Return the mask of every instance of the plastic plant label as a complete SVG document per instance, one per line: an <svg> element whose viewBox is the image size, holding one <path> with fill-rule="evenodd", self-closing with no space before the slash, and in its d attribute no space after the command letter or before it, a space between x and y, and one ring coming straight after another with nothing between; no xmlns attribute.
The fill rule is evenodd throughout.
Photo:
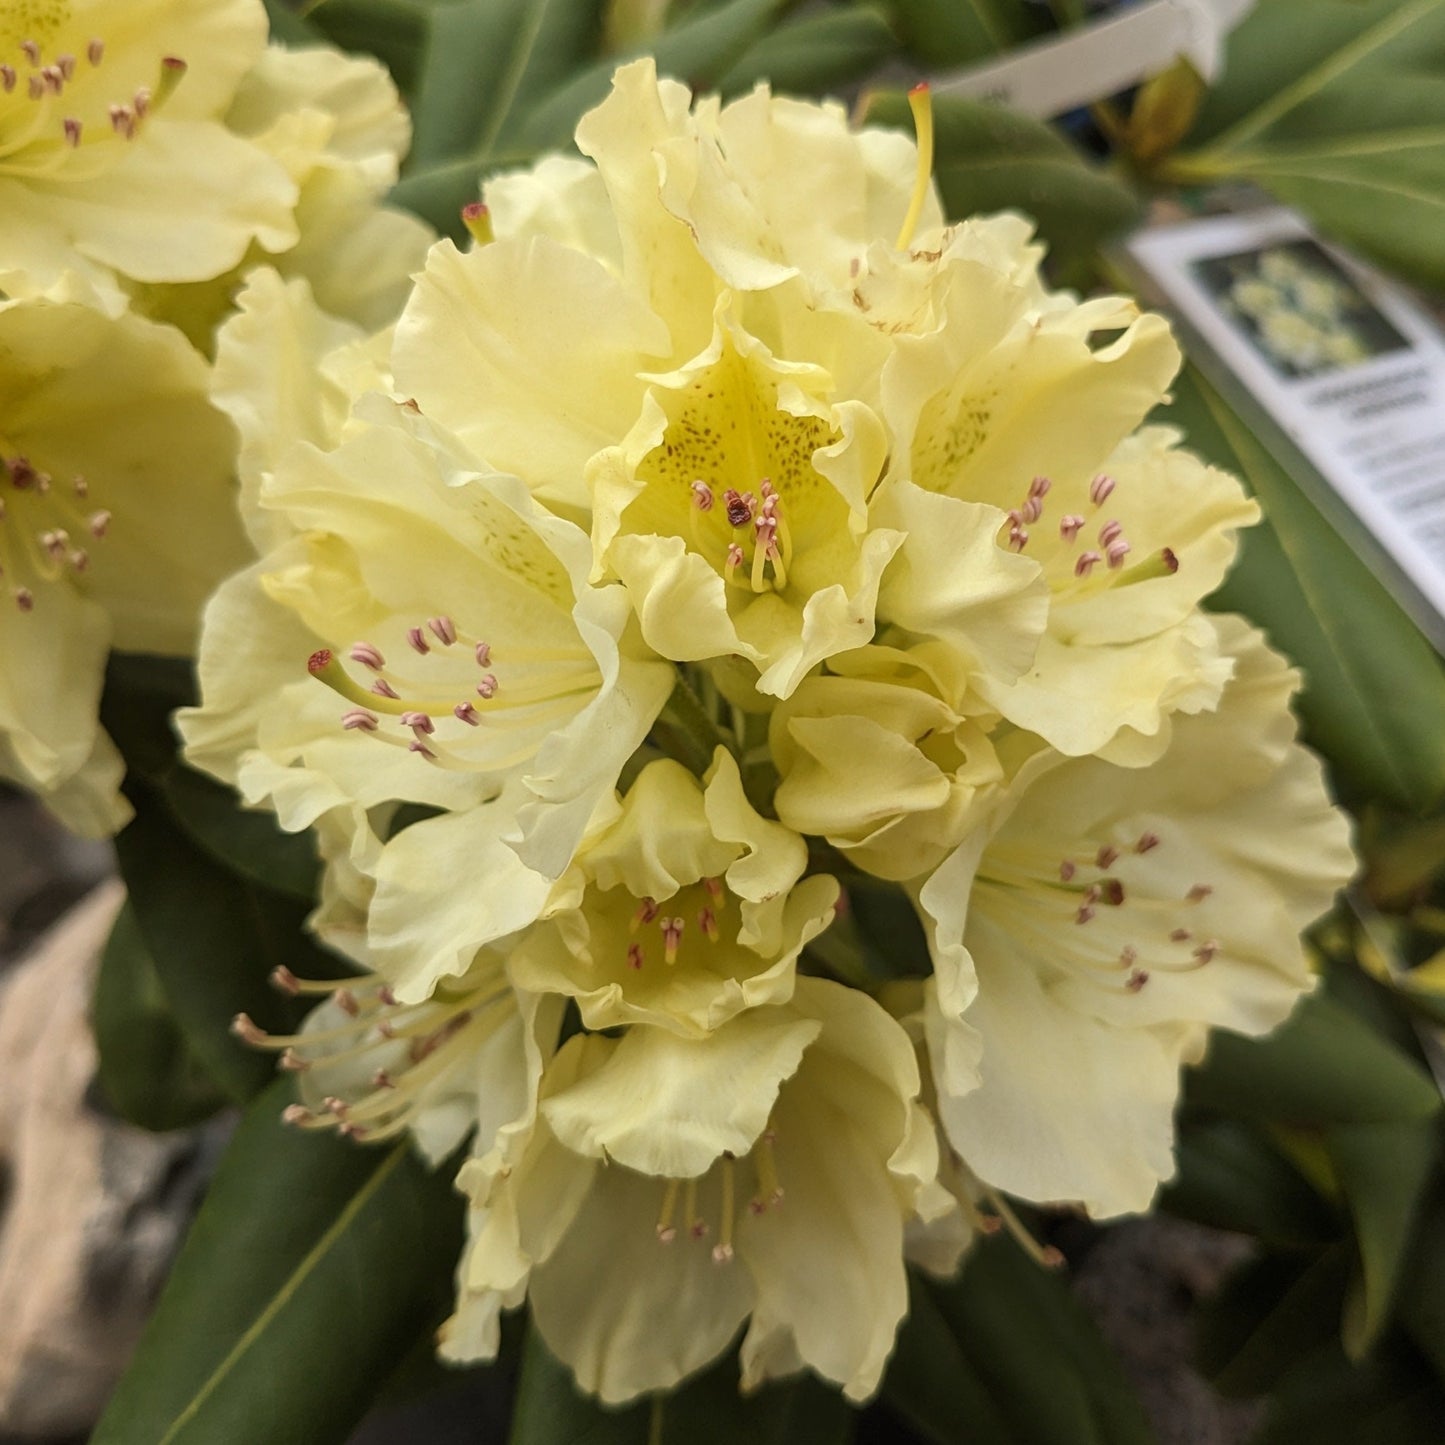
<svg viewBox="0 0 1445 1445"><path fill-rule="evenodd" d="M1174 313L1191 344L1189 354L1288 465L1301 455L1310 464L1302 478L1317 503L1376 568L1438 646L1445 646L1445 338L1431 317L1403 290L1355 258L1321 242L1298 213L1274 207L1144 230L1128 240L1126 251Z"/></svg>

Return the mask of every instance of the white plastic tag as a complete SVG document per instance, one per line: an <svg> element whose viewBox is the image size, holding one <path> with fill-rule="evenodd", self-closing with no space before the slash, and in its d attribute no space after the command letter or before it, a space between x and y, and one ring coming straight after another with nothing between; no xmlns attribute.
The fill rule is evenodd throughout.
<svg viewBox="0 0 1445 1445"><path fill-rule="evenodd" d="M1280 206L1146 229L1125 242L1126 253L1143 271L1145 289L1161 292L1189 340L1188 353L1285 462L1436 644L1445 651L1445 335L1407 292L1349 254L1320 242L1302 216Z"/></svg>
<svg viewBox="0 0 1445 1445"><path fill-rule="evenodd" d="M1225 37L1253 6L1256 0L1147 0L1120 13L1013 50L1001 59L939 76L930 82L935 95L958 95L993 101L1034 117L1047 118L1121 91L1167 69L1179 56L1188 59L1207 82L1219 75Z"/></svg>

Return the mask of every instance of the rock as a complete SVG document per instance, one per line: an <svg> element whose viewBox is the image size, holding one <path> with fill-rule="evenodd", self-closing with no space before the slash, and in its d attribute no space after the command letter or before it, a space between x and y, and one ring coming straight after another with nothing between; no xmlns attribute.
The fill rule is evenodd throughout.
<svg viewBox="0 0 1445 1445"><path fill-rule="evenodd" d="M0 987L0 1181L0 1405L0 1436L43 1439L89 1432L127 1361L193 1211L209 1151L203 1131L156 1136L107 1116L95 1100L96 1053L87 1018L98 957L123 897L122 885L112 880L97 888L47 933L31 952L7 971Z"/></svg>

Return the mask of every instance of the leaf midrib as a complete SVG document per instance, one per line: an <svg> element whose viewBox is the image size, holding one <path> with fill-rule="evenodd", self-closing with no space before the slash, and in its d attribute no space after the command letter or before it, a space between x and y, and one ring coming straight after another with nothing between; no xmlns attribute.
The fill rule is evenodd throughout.
<svg viewBox="0 0 1445 1445"><path fill-rule="evenodd" d="M220 1363L206 1379L157 1444L170 1445L194 1418L268 1326L288 1304L305 1281L350 1227L355 1219L402 1160L408 1146L398 1145L351 1199L334 1222L320 1237Z"/></svg>
<svg viewBox="0 0 1445 1445"><path fill-rule="evenodd" d="M1415 0L1368 29L1313 69L1276 93L1272 98L1217 136L1209 149L1224 152L1241 141L1258 135L1290 111L1343 75L1370 55L1437 9L1445 0Z"/></svg>

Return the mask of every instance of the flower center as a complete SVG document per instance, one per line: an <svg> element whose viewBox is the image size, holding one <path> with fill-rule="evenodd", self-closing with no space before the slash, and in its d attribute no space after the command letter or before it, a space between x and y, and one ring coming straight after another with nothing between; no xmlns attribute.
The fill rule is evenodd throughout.
<svg viewBox="0 0 1445 1445"><path fill-rule="evenodd" d="M37 585L84 572L89 564L88 544L105 536L112 520L109 511L90 507L89 484L78 474L67 483L58 482L49 474L0 440L0 582L22 613L35 609Z"/></svg>
<svg viewBox="0 0 1445 1445"><path fill-rule="evenodd" d="M63 29L68 13L18 39L0 28L0 174L23 179L90 180L121 154L120 145L137 137L148 118L162 106L186 72L185 61L168 56L162 60L155 82L118 95L104 89L105 42L96 36L71 49L63 48L64 41L46 43L45 28L55 35ZM83 153L87 160L78 162L75 153Z"/></svg>
<svg viewBox="0 0 1445 1445"><path fill-rule="evenodd" d="M1088 495L1093 517L1064 511L1057 521L1058 542L1046 562L1054 592L1097 592L1107 588L1169 575L1178 570L1178 559L1170 547L1130 564L1128 559L1133 549L1120 520L1110 515L1107 504L1117 488L1115 478L1102 473L1091 480ZM1051 485L1049 477L1034 477L1020 505L1007 511L1007 543L1011 551L1024 552L1044 522Z"/></svg>
<svg viewBox="0 0 1445 1445"><path fill-rule="evenodd" d="M307 662L310 673L354 705L341 715L342 729L366 733L442 766L469 767L436 733L439 720L453 732L453 745L467 737L469 730L493 726L534 729L552 727L577 710L580 696L596 691L602 682L594 657L581 645L547 648L499 645L465 634L450 617L441 614L404 630L409 669L390 668L379 647L368 641L353 642L346 656L373 677L369 685L358 681L329 648L314 652ZM383 717L397 719L396 731L383 727ZM430 667L412 660L430 658L435 665ZM503 762L489 757L489 766L503 766ZM526 749L514 761L530 756Z"/></svg>
<svg viewBox="0 0 1445 1445"><path fill-rule="evenodd" d="M682 888L663 904L645 896L633 911L627 926L626 962L629 970L640 971L659 960L668 967L699 968L719 970L718 947L723 942L720 921L727 909L727 890L721 878L708 877Z"/></svg>
<svg viewBox="0 0 1445 1445"><path fill-rule="evenodd" d="M747 1208L758 1217L781 1205L784 1195L777 1172L774 1147L777 1135L771 1126L765 1130L744 1160L725 1152L702 1177L666 1180L655 1230L659 1244L674 1243L681 1228L689 1241L703 1241L712 1230L699 1203L699 1194L716 1183L718 1196L717 1236L711 1252L714 1263L725 1264L733 1259L738 1197L746 1192L745 1180L753 1184Z"/></svg>
<svg viewBox="0 0 1445 1445"><path fill-rule="evenodd" d="M977 880L976 907L1009 934L1032 943L1041 954L1084 970L1104 986L1136 995L1147 985L1152 974L1191 972L1208 965L1219 953L1222 945L1198 927L1197 908L1215 892L1211 884L1195 881L1170 898L1118 876L1134 870L1134 861L1165 846L1158 832L1146 831L1130 844L1081 842L1062 858L1045 856L1040 849L996 843L986 852Z"/></svg>

